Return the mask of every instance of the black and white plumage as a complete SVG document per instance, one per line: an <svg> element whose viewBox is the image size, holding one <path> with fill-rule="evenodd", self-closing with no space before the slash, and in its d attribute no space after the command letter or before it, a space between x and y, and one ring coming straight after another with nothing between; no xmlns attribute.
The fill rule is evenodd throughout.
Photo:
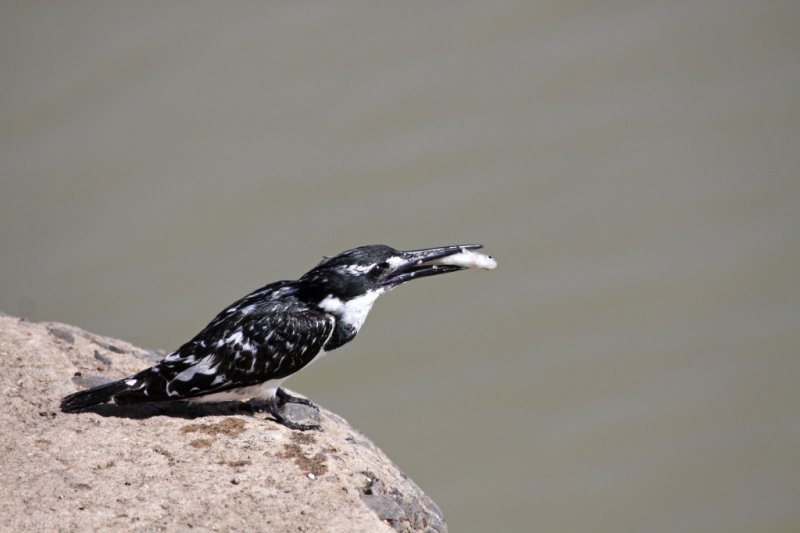
<svg viewBox="0 0 800 533"><path fill-rule="evenodd" d="M197 335L154 366L127 378L69 395L62 400L61 407L64 412L78 411L97 404L112 401L118 404L176 400L208 401L257 399L266 401L268 411L279 422L291 428L303 430L320 426L299 424L285 418L280 411L281 404L292 402L315 406L308 400L288 395L280 386L283 381L322 355L352 340L359 331L376 299L393 288L413 279L475 267L494 268L492 258L471 251L482 246L471 244L407 251L399 251L384 245L362 246L325 259L298 280L271 283L233 303L221 312Z"/></svg>

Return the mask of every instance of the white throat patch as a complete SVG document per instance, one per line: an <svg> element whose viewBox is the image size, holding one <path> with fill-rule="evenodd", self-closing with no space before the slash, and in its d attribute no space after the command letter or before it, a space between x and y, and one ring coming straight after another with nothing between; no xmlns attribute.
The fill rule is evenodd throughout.
<svg viewBox="0 0 800 533"><path fill-rule="evenodd" d="M320 308L333 314L339 319L352 327L358 332L364 323L371 308L375 301L385 290L381 289L367 292L363 295L348 301L344 301L330 294L318 304Z"/></svg>

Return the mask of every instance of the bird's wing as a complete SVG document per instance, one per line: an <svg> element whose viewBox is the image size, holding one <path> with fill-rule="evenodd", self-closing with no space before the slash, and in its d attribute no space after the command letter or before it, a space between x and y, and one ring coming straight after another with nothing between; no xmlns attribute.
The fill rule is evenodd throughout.
<svg viewBox="0 0 800 533"><path fill-rule="evenodd" d="M335 322L331 316L305 306L271 303L245 313L235 313L223 322L212 322L207 329L156 365L125 381L131 385L130 393L117 396L117 402L190 398L237 388L260 384L268 380L285 378L309 364L320 352L334 330Z"/></svg>

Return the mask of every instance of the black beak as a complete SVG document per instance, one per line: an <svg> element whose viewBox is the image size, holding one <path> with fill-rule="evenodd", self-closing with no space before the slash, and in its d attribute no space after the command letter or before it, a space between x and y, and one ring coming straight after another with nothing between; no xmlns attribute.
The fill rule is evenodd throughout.
<svg viewBox="0 0 800 533"><path fill-rule="evenodd" d="M401 257L401 263L394 265L391 273L385 278L384 287L391 288L414 279L457 271L466 269L461 266L428 264L429 262L438 259L463 252L467 250L475 250L483 247L479 244L463 244L417 250L403 251Z"/></svg>

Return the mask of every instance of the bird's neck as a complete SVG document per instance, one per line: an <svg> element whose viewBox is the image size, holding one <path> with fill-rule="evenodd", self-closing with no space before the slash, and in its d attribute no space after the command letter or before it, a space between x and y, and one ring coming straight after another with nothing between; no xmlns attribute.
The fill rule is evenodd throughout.
<svg viewBox="0 0 800 533"><path fill-rule="evenodd" d="M358 297L346 301L332 295L326 296L317 306L326 312L331 314L335 317L336 325L333 333L325 346L325 351L330 351L352 340L357 334L364 322L373 304L383 291L372 291Z"/></svg>
<svg viewBox="0 0 800 533"><path fill-rule="evenodd" d="M329 295L319 302L318 307L323 310L334 315L337 321L353 329L355 334L359 331L366 319L375 301L384 291L380 290L374 290L354 298L347 300L343 300L333 295Z"/></svg>

